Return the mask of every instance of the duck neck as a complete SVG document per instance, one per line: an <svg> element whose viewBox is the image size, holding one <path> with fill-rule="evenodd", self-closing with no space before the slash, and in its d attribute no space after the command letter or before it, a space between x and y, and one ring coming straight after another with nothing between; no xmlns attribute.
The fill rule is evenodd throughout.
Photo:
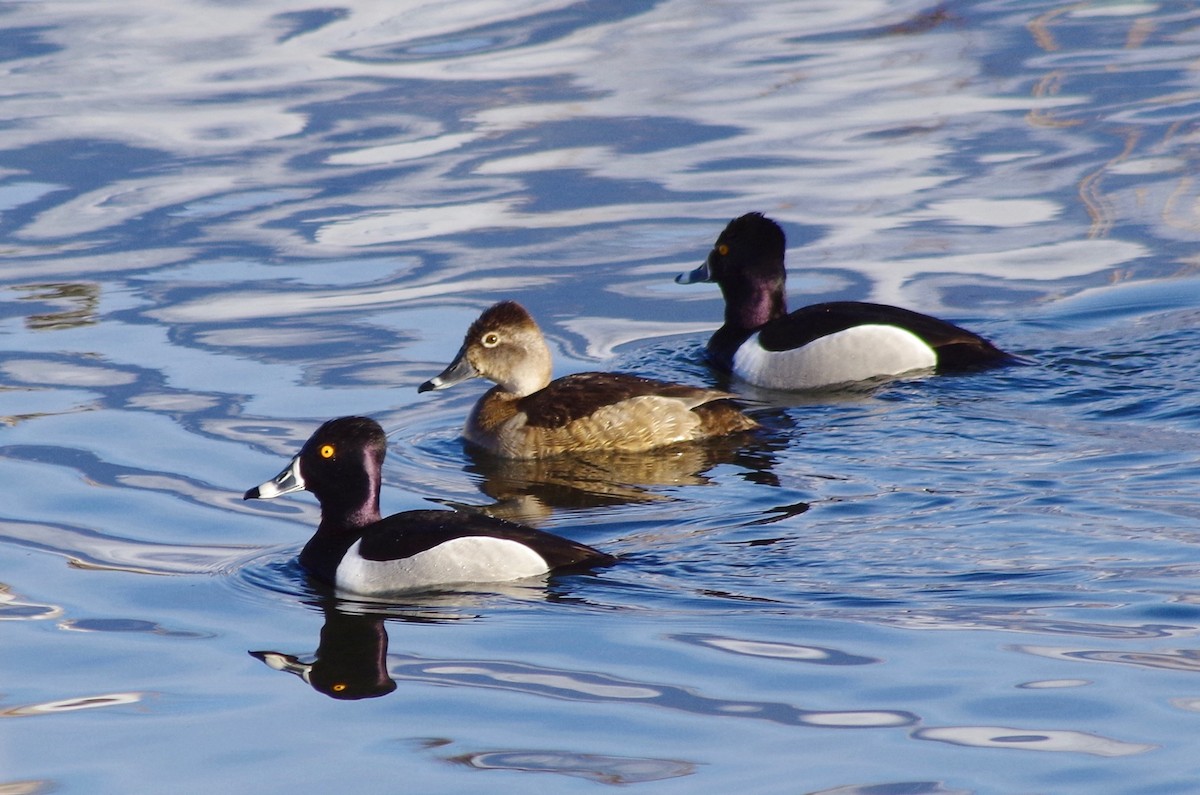
<svg viewBox="0 0 1200 795"><path fill-rule="evenodd" d="M358 530L380 520L378 489L373 493L359 494L359 499L350 498L336 501L331 504L327 502L322 502L322 518L317 532L341 532L347 530Z"/></svg>
<svg viewBox="0 0 1200 795"><path fill-rule="evenodd" d="M362 537L361 529L380 520L378 493L377 487L373 496L368 492L357 500L350 499L322 502L322 517L316 532L303 549L298 560L304 568L321 579L331 584L336 584L337 567L348 549Z"/></svg>
<svg viewBox="0 0 1200 795"><path fill-rule="evenodd" d="M721 285L725 301L725 326L746 331L753 331L765 325L772 320L787 313L785 293L785 279L780 268L780 275L756 275L752 278L734 283Z"/></svg>
<svg viewBox="0 0 1200 795"><path fill-rule="evenodd" d="M539 338L535 344L530 345L527 349L521 366L513 368L511 373L500 385L503 391L516 398L527 396L543 389L552 381L552 362L550 350L545 341Z"/></svg>
<svg viewBox="0 0 1200 795"><path fill-rule="evenodd" d="M361 473L355 473L353 477L343 478L337 489L324 490L318 495L320 502L320 524L317 528L317 533L340 533L372 525L379 520L379 494L380 482L379 475L383 462L367 460ZM369 449L365 454L369 459L372 454Z"/></svg>

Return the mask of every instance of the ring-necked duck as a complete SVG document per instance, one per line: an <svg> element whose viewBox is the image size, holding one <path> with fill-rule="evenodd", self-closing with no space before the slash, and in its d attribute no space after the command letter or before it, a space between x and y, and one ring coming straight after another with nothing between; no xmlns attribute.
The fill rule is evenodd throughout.
<svg viewBox="0 0 1200 795"><path fill-rule="evenodd" d="M584 545L522 525L483 515L439 510L414 510L382 518L379 509L381 469L386 449L386 436L376 421L361 417L345 417L326 422L313 434L286 468L273 479L245 492L244 499L268 499L307 488L321 504L321 520L316 532L303 549L298 560L312 575L343 590L370 595L464 583L506 581L539 575L558 569L586 569L614 564L614 557Z"/></svg>
<svg viewBox="0 0 1200 795"><path fill-rule="evenodd" d="M785 291L785 236L778 224L758 213L751 213L732 220L718 238L703 265L676 278L677 283L717 282L726 301L724 325L708 340L708 353L715 365L752 384L773 389L792 390L812 389L932 368L943 371L977 368L1011 361L1013 357L976 334L945 321L902 308L862 302L831 302L812 305L787 313Z"/></svg>
<svg viewBox="0 0 1200 795"><path fill-rule="evenodd" d="M470 327L457 357L441 374L420 385L419 392L441 389L479 375L497 384L478 401L465 424L464 435L471 442L499 456L510 458L536 458L575 452L601 450L634 452L756 428L758 424L729 401L733 394L714 389L694 387L619 373L580 372L552 381L551 353L537 324L522 306L509 300L490 307Z"/></svg>

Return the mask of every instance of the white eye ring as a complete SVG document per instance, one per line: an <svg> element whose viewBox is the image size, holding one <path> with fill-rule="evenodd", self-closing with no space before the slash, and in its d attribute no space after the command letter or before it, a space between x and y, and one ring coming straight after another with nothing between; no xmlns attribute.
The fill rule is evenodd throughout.
<svg viewBox="0 0 1200 795"><path fill-rule="evenodd" d="M488 332L481 339L481 344L487 348L494 348L500 343L500 336L494 332Z"/></svg>

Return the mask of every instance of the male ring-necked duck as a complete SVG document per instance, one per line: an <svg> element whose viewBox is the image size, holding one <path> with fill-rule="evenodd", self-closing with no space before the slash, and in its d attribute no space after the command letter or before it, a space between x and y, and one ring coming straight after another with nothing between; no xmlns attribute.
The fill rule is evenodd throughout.
<svg viewBox="0 0 1200 795"><path fill-rule="evenodd" d="M298 560L312 575L345 591L369 595L430 588L449 584L508 581L543 574L556 569L587 569L613 564L616 559L591 547L515 523L483 515L441 510L414 510L381 518L379 507L381 468L386 449L386 436L376 421L361 417L345 417L326 422L313 434L286 468L273 479L245 492L244 499L267 499L305 489L316 495L321 507L321 520L316 532L303 549Z"/></svg>
<svg viewBox="0 0 1200 795"><path fill-rule="evenodd" d="M726 301L724 324L708 341L709 356L715 365L754 385L783 390L813 389L925 369L945 371L977 368L1012 361L1012 357L984 338L948 322L902 308L862 302L831 302L812 305L787 313L785 293L785 236L778 224L756 212L732 220L718 238L703 265L676 278L677 283L717 282Z"/></svg>
<svg viewBox="0 0 1200 795"><path fill-rule="evenodd" d="M490 307L472 324L454 361L440 374L419 386L419 392L441 389L479 375L496 383L476 404L465 425L464 435L470 442L505 458L538 458L574 452L598 450L634 452L756 428L758 424L729 401L734 395L720 390L688 386L621 373L581 372L552 381L551 353L537 324L523 307L509 300Z"/></svg>

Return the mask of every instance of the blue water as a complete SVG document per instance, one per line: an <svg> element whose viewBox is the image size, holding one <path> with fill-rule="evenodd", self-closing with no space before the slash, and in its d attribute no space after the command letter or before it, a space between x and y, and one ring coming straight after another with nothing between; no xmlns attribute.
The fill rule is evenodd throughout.
<svg viewBox="0 0 1200 795"><path fill-rule="evenodd" d="M587 792L619 784L639 791L907 795L959 793L1195 793L1200 779L1200 460L1200 277L1196 266L1200 12L1189 3L887 2L347 3L330 7L113 0L99 5L0 2L0 644L0 792ZM853 298L897 303L964 323L1024 357L1022 365L968 376L903 380L853 392L802 396L745 390L765 428L752 439L582 463L496 464L465 450L458 431L482 384L418 396L415 387L449 362L478 311L503 297L524 302L550 336L558 370L623 369L698 383L726 383L703 365L702 345L722 314L715 287L672 283L701 259L728 219L754 209L781 220L789 235L791 303ZM307 584L294 559L318 517L310 495L246 504L241 492L277 472L320 421L353 412L374 415L392 432L382 503L391 512L448 501L511 516L623 556L603 573L375 602L330 599Z"/></svg>

